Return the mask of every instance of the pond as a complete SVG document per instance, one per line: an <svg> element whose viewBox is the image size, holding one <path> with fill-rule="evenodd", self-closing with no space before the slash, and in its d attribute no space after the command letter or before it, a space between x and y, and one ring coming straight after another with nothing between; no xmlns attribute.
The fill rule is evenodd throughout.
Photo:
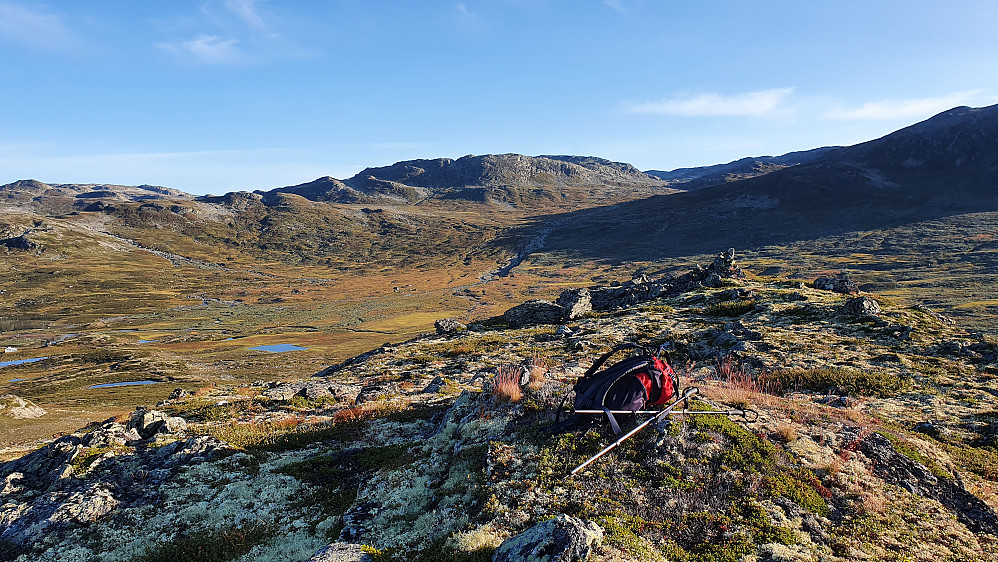
<svg viewBox="0 0 998 562"><path fill-rule="evenodd" d="M37 358L23 359L10 361L6 361L0 362L0 367L3 367L31 363L43 360L49 357L39 357Z"/></svg>
<svg viewBox="0 0 998 562"><path fill-rule="evenodd" d="M271 345L264 345L248 348L254 350L268 351L269 352L276 353L309 349L306 347L300 347L290 344L275 344Z"/></svg>
<svg viewBox="0 0 998 562"><path fill-rule="evenodd" d="M156 381L146 380L144 381L133 381L113 383L109 383L94 385L86 388L91 389L108 388L113 387L128 386L139 385L156 384L162 381Z"/></svg>

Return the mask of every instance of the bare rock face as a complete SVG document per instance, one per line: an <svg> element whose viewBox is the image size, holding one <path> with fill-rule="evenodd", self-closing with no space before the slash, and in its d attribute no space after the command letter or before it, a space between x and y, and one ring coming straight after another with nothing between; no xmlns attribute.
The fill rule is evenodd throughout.
<svg viewBox="0 0 998 562"><path fill-rule="evenodd" d="M0 415L5 415L17 419L30 419L39 417L47 413L44 409L27 400L12 394L0 396Z"/></svg>
<svg viewBox="0 0 998 562"><path fill-rule="evenodd" d="M585 560L593 549L601 544L603 537L603 530L594 522L586 521L562 514L555 518L542 522L503 542L492 557L493 562L518 562L525 561L548 562L575 562Z"/></svg>

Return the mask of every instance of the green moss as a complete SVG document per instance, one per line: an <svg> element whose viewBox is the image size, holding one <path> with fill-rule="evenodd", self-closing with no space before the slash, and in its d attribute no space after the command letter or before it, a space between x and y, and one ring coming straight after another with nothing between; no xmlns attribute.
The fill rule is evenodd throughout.
<svg viewBox="0 0 998 562"><path fill-rule="evenodd" d="M664 560L660 554L646 541L637 534L636 529L648 525L655 524L620 512L613 513L615 514L598 517L594 520L605 530L604 540L630 554L638 556L642 560Z"/></svg>
<svg viewBox="0 0 998 562"><path fill-rule="evenodd" d="M795 390L825 391L832 389L851 395L886 397L896 396L911 389L912 380L889 372L878 370L862 370L838 367L825 367L810 369L794 369L779 371L766 375L763 379L765 383L774 385L784 391Z"/></svg>
<svg viewBox="0 0 998 562"><path fill-rule="evenodd" d="M109 446L107 447L96 447L84 449L70 463L73 469L73 474L78 475L85 473L99 457L109 452L114 452L120 454L131 452L130 448L123 446Z"/></svg>
<svg viewBox="0 0 998 562"><path fill-rule="evenodd" d="M942 443L943 447L959 466L964 469L992 481L998 482L998 451L991 446L985 447L974 447L963 444Z"/></svg>
<svg viewBox="0 0 998 562"><path fill-rule="evenodd" d="M726 445L719 458L723 469L758 473L764 477L766 491L773 497L786 497L805 509L826 517L830 511L825 499L832 495L820 482L813 472L807 469L783 466L780 451L773 443L749 432L725 416L699 415L691 418L689 424L693 430L702 433L714 433L724 438ZM693 407L697 409L703 409L705 405L697 400Z"/></svg>
<svg viewBox="0 0 998 562"><path fill-rule="evenodd" d="M747 300L745 301L728 301L711 304L706 308L705 313L712 316L733 317L742 315L753 310L758 304L758 300Z"/></svg>
<svg viewBox="0 0 998 562"><path fill-rule="evenodd" d="M892 433L884 431L877 432L889 440L896 451L914 461L926 466L932 474L938 478L951 479L952 475L944 469L934 460L923 455L918 451L906 443L899 437Z"/></svg>

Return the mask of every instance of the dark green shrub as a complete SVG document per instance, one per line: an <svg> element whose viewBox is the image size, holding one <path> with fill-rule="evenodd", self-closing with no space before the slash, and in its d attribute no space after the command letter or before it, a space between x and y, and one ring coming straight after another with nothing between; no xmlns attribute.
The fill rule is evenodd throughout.
<svg viewBox="0 0 998 562"><path fill-rule="evenodd" d="M842 394L883 397L896 396L909 390L912 384L912 379L884 371L862 370L839 367L824 367L811 369L793 369L774 372L765 376L765 382L785 391L796 390L805 390L821 392L832 391Z"/></svg>

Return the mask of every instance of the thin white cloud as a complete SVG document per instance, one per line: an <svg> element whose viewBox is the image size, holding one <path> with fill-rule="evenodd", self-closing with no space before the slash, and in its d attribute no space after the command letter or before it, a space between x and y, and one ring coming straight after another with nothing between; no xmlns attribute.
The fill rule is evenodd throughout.
<svg viewBox="0 0 998 562"><path fill-rule="evenodd" d="M911 99L890 99L866 103L858 108L833 110L826 113L825 118L839 120L896 120L925 118L960 105L965 105L985 91L981 89L949 93L943 96Z"/></svg>
<svg viewBox="0 0 998 562"><path fill-rule="evenodd" d="M79 39L65 24L62 15L38 8L34 9L18 4L7 2L0 2L0 41L4 41L16 43L35 49L50 51L60 51L71 50L79 44Z"/></svg>
<svg viewBox="0 0 998 562"><path fill-rule="evenodd" d="M621 0L603 0L603 4L612 9L621 12L626 12L623 6Z"/></svg>
<svg viewBox="0 0 998 562"><path fill-rule="evenodd" d="M270 29L257 5L256 0L226 0L224 4L226 9L240 18L249 27L259 32L266 32Z"/></svg>
<svg viewBox="0 0 998 562"><path fill-rule="evenodd" d="M232 38L223 38L213 35L202 35L190 40L175 42L163 42L156 45L162 49L175 54L191 57L204 64L242 64L248 62L247 57L237 48L238 39Z"/></svg>
<svg viewBox="0 0 998 562"><path fill-rule="evenodd" d="M628 113L637 114L696 116L769 116L777 114L783 107L783 103L793 92L794 88L778 88L730 95L711 93L700 94L692 97L664 99L659 101L633 104L625 108Z"/></svg>
<svg viewBox="0 0 998 562"><path fill-rule="evenodd" d="M248 65L290 59L308 58L315 55L292 38L295 33L287 33L289 24L270 11L264 8L262 0L212 0L199 7L199 17L191 18L184 31L184 36L157 43L158 47L177 56L180 60L211 65ZM193 30L200 31L194 37L188 36Z"/></svg>
<svg viewBox="0 0 998 562"><path fill-rule="evenodd" d="M463 3L458 3L453 7L461 14L465 16L473 18L477 18L477 15L470 11L467 6Z"/></svg>

